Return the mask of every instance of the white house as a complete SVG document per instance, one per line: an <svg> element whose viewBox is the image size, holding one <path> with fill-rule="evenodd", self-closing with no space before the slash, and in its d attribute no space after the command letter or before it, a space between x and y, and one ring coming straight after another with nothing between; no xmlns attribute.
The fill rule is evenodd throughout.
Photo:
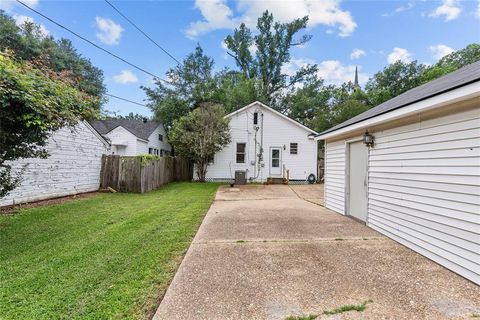
<svg viewBox="0 0 480 320"><path fill-rule="evenodd" d="M480 61L413 89L318 135L316 140L325 140L325 206L339 213L349 215L362 221L372 228L480 285Z"/></svg>
<svg viewBox="0 0 480 320"><path fill-rule="evenodd" d="M14 172L24 168L21 184L5 197L0 199L0 206L10 205L42 200L98 190L100 183L100 175L102 155L108 152L109 144L84 120L72 128L65 127L55 132L50 139L46 148L49 154L49 158L43 159L35 158L18 160L11 164Z"/></svg>
<svg viewBox="0 0 480 320"><path fill-rule="evenodd" d="M111 119L107 120L99 120L91 121L90 124L103 136L111 142L111 154L126 156L133 156L141 154L170 155L171 151L171 147L167 140L164 128L162 124L154 121L117 119Z"/></svg>
<svg viewBox="0 0 480 320"><path fill-rule="evenodd" d="M310 174L317 175L317 143L314 139L316 132L259 102L255 102L225 116L230 120L231 142L221 151L215 154L213 161L208 167L206 179L212 181L232 181L235 176L235 171L245 171L247 181L254 182L263 182L269 177L280 178L284 176L288 169L290 181L306 181Z"/></svg>

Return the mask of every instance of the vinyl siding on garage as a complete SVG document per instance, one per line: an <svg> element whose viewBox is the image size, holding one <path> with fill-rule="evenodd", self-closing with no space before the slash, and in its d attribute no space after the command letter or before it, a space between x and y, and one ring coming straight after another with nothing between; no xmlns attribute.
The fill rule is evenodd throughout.
<svg viewBox="0 0 480 320"><path fill-rule="evenodd" d="M345 212L345 167L346 163L345 159L346 155L345 148L346 142L343 140L333 142L326 143L325 160L325 206L339 213L344 214Z"/></svg>
<svg viewBox="0 0 480 320"><path fill-rule="evenodd" d="M375 147L370 150L369 163L369 198L368 221L369 226L475 282L480 284L480 109L476 109L427 120L423 120L420 116L411 124L375 133Z"/></svg>

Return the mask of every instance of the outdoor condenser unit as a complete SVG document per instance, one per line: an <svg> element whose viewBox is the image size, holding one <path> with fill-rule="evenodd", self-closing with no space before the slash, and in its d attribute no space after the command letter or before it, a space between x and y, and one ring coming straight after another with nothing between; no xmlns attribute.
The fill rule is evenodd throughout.
<svg viewBox="0 0 480 320"><path fill-rule="evenodd" d="M242 171L238 170L239 171L235 171L235 185L242 185L246 184L246 171Z"/></svg>

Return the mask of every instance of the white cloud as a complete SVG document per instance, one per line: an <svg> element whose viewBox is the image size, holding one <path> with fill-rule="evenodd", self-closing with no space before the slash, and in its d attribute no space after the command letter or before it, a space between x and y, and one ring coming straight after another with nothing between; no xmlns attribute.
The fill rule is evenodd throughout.
<svg viewBox="0 0 480 320"><path fill-rule="evenodd" d="M351 81L352 82L354 81L356 65L343 65L340 61L336 60L326 60L318 63L318 71L317 75L325 80L325 84L330 84L339 85L345 82ZM287 64L282 67L282 73L286 74L290 76L294 75L296 71L302 67L308 64L315 64L315 61L312 59L304 59L300 58L298 59L293 59ZM362 84L367 82L369 78L367 74L360 72L361 68L359 65L359 83Z"/></svg>
<svg viewBox="0 0 480 320"><path fill-rule="evenodd" d="M456 19L460 14L462 10L459 5L458 1L456 0L443 0L442 5L436 8L430 14L431 17L444 17L446 21L450 21Z"/></svg>
<svg viewBox="0 0 480 320"><path fill-rule="evenodd" d="M395 15L395 14L410 10L414 7L415 3L414 1L408 1L406 5L403 5L396 8L395 9L393 12L389 13L388 12L383 14L382 15L382 16L387 17Z"/></svg>
<svg viewBox="0 0 480 320"><path fill-rule="evenodd" d="M13 15L13 17L17 26L21 27L25 22L35 23L37 24L33 18L29 16L21 15ZM42 35L44 37L48 36L50 33L48 29L43 25L42 24L38 24Z"/></svg>
<svg viewBox="0 0 480 320"><path fill-rule="evenodd" d="M118 83L123 84L135 83L138 82L138 78L137 77L132 71L128 70L122 70L120 73L120 74L113 76L113 80Z"/></svg>
<svg viewBox="0 0 480 320"><path fill-rule="evenodd" d="M121 35L124 30L121 25L108 18L96 17L96 21L97 31L96 35L99 40L104 43L110 45L115 45L119 44L119 42Z"/></svg>
<svg viewBox="0 0 480 320"><path fill-rule="evenodd" d="M441 44L437 45L433 45L429 47L429 50L433 53L433 57L436 59L440 59L449 54L455 51L455 50L448 46Z"/></svg>
<svg viewBox="0 0 480 320"><path fill-rule="evenodd" d="M357 25L349 11L342 10L340 6L340 0L298 0L268 1L236 0L238 15L235 17L233 12L227 4L227 0L196 0L195 5L202 13L203 20L191 23L186 32L187 37L194 39L204 34L217 29L230 29L243 22L250 27L254 27L258 19L266 9L270 11L278 21L285 22L308 15L309 17L309 27L314 27L318 25L324 25L330 28L338 28L338 34L343 37L351 35L357 27Z"/></svg>
<svg viewBox="0 0 480 320"><path fill-rule="evenodd" d="M411 61L411 57L412 55L407 49L395 47L392 52L388 55L387 59L388 63L392 64L399 60L403 62L409 62Z"/></svg>
<svg viewBox="0 0 480 320"><path fill-rule="evenodd" d="M7 12L10 12L15 5L22 5L18 4L15 0L0 0L0 10L3 10ZM38 4L38 0L22 0L25 4L33 8L37 6Z"/></svg>
<svg viewBox="0 0 480 320"><path fill-rule="evenodd" d="M478 2L477 7L475 12L475 16L480 19L480 0L478 0Z"/></svg>
<svg viewBox="0 0 480 320"><path fill-rule="evenodd" d="M234 22L233 13L227 5L225 0L195 0L195 8L199 9L204 19L203 21L192 22L186 31L187 38L195 39L204 34L217 29L233 28L237 23Z"/></svg>
<svg viewBox="0 0 480 320"><path fill-rule="evenodd" d="M352 59L352 60L361 58L361 57L366 55L366 53L365 51L361 49L355 48L350 55L350 59Z"/></svg>
<svg viewBox="0 0 480 320"><path fill-rule="evenodd" d="M313 64L316 62L312 59L309 59L300 58L296 59L292 59L287 63L282 66L281 72L289 76L293 76L300 68L308 65L309 64Z"/></svg>
<svg viewBox="0 0 480 320"><path fill-rule="evenodd" d="M356 65L343 65L340 61L336 60L326 60L318 64L318 75L325 80L326 84L333 84L338 85L349 81L353 82L354 81ZM360 72L361 68L362 67L358 66L358 73L359 83L362 84L367 82L369 78L367 74Z"/></svg>

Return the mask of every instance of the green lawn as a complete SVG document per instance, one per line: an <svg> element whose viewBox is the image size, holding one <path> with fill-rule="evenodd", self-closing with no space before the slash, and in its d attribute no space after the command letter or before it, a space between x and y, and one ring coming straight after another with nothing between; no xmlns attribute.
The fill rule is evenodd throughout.
<svg viewBox="0 0 480 320"><path fill-rule="evenodd" d="M144 194L99 194L89 198L68 201L62 204L26 209L15 215L0 217L0 319L67 319L148 318L155 310L213 199L218 184L204 183L173 183L158 190Z"/></svg>

